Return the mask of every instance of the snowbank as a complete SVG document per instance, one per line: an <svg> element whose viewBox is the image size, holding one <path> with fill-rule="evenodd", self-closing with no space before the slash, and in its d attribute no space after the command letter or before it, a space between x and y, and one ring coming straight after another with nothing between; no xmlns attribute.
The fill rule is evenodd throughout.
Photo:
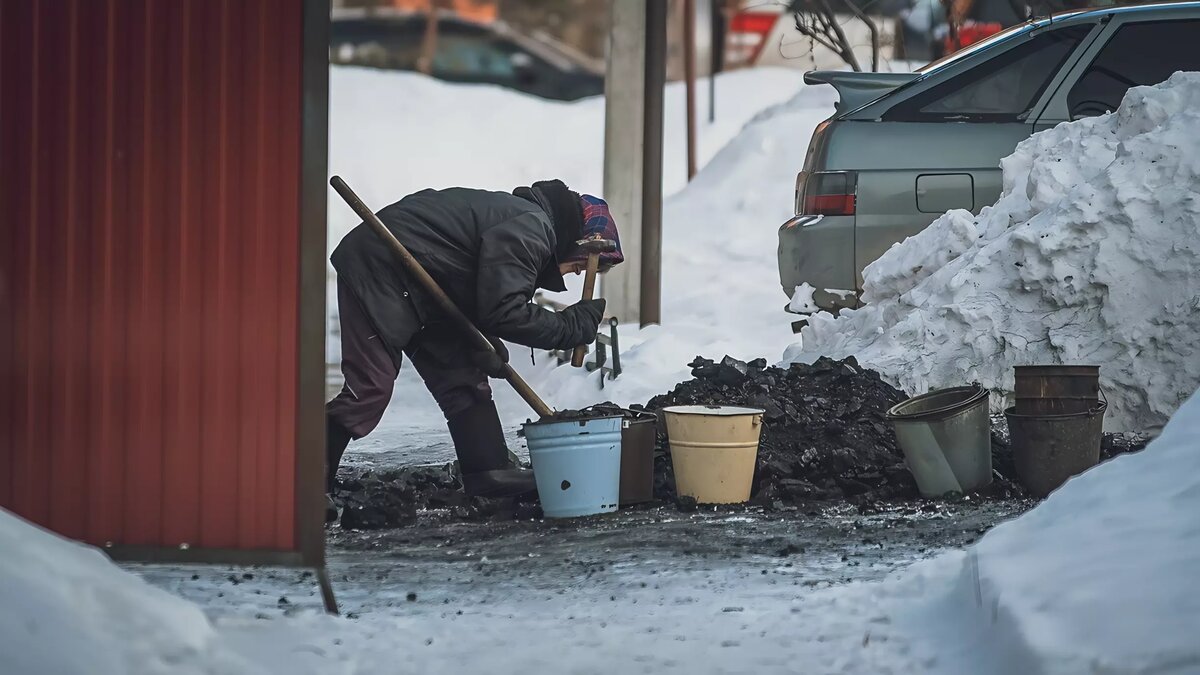
<svg viewBox="0 0 1200 675"><path fill-rule="evenodd" d="M1157 429L1200 383L1200 201L1197 197L1200 170L1200 73L1179 73L1162 85L1132 89L1116 114L1065 124L1031 137L1002 162L1005 184L1000 200L973 219L963 211L949 212L920 234L889 250L864 272L864 308L835 317L815 315L797 343L787 350L784 361L809 361L821 354L837 358L853 354L910 393L977 380L1000 395L1012 391L1012 366L1047 362L1102 365L1102 384L1111 403L1105 424L1112 430Z"/></svg>
<svg viewBox="0 0 1200 675"><path fill-rule="evenodd" d="M141 579L118 568L98 550L60 538L0 508L0 671L17 675L61 674L116 675L171 673L254 673L259 671L219 646L213 626L198 607L146 583Z"/></svg>
<svg viewBox="0 0 1200 675"><path fill-rule="evenodd" d="M931 672L1018 673L1200 673L1200 574L1200 523L1195 516L1200 510L1200 394L1186 401L1159 438L1140 454L1120 456L1069 481L1034 510L987 533L975 547L915 565L891 581L855 589L852 607L888 616L887 625L874 627L877 636L910 642L908 653ZM882 646L865 659L889 664L895 647Z"/></svg>

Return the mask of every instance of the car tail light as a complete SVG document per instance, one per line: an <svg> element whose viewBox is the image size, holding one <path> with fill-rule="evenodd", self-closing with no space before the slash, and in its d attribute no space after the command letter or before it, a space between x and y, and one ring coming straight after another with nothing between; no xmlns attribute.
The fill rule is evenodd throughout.
<svg viewBox="0 0 1200 675"><path fill-rule="evenodd" d="M780 13L762 12L739 12L732 17L730 24L730 32L737 33L756 33L764 37L769 33L780 16Z"/></svg>
<svg viewBox="0 0 1200 675"><path fill-rule="evenodd" d="M775 24L782 15L777 12L762 12L746 11L735 14L730 20L725 59L727 68L753 65L764 46Z"/></svg>
<svg viewBox="0 0 1200 675"><path fill-rule="evenodd" d="M852 171L816 172L802 172L797 175L796 188L797 215L851 216L855 214L856 201L857 173Z"/></svg>

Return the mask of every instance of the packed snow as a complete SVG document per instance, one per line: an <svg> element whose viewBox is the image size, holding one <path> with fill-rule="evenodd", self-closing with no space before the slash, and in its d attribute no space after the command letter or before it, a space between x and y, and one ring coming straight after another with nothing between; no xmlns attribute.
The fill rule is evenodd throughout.
<svg viewBox="0 0 1200 675"><path fill-rule="evenodd" d="M1160 86L1132 88L1117 113L1060 125L1029 138L1002 162L1004 185L1001 199L974 218L966 211L951 211L921 233L893 247L864 271L864 309L812 317L799 342L787 350L784 361L810 361L820 354L838 358L853 355L911 394L978 380L994 392L993 403L998 409L1013 386L1014 364L1089 364L1101 366L1101 384L1110 403L1105 426L1111 430L1152 430L1160 427L1200 382L1200 208L1196 190L1200 172L1200 73L1179 73Z"/></svg>
<svg viewBox="0 0 1200 675"><path fill-rule="evenodd" d="M0 510L0 672L13 675L103 675L219 673L261 673L218 644L214 628L199 607L155 587L115 566L98 550L60 537Z"/></svg>

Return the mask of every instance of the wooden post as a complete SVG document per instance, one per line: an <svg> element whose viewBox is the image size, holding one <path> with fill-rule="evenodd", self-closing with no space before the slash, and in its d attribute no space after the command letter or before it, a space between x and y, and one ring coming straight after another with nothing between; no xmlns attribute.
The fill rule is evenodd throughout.
<svg viewBox="0 0 1200 675"><path fill-rule="evenodd" d="M443 0L429 0L429 7L426 25L421 47L421 52L417 64L417 71L429 76L432 72L432 65L436 52L437 46L439 11Z"/></svg>
<svg viewBox="0 0 1200 675"><path fill-rule="evenodd" d="M613 0L609 3L610 21L607 51L604 159L604 195L619 229L625 261L605 274L601 286L602 295L607 300L607 315L616 317L624 324L637 324L640 320L642 249L643 169L646 26L647 2L665 2L665 0Z"/></svg>
<svg viewBox="0 0 1200 675"><path fill-rule="evenodd" d="M683 55L684 61L685 79L687 146L687 174L689 182L697 173L696 143L697 145L695 92L696 84L696 13L695 0L685 0L682 4L684 15Z"/></svg>

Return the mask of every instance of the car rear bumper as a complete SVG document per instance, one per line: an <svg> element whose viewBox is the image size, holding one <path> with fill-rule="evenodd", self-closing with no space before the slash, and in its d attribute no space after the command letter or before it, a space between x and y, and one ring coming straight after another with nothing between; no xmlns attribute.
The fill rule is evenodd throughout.
<svg viewBox="0 0 1200 675"><path fill-rule="evenodd" d="M796 216L779 227L778 263L781 288L790 299L796 288L805 282L815 288L814 301L820 309L835 310L858 306L857 295L846 291L857 291L854 263L854 234L855 218L851 216Z"/></svg>

